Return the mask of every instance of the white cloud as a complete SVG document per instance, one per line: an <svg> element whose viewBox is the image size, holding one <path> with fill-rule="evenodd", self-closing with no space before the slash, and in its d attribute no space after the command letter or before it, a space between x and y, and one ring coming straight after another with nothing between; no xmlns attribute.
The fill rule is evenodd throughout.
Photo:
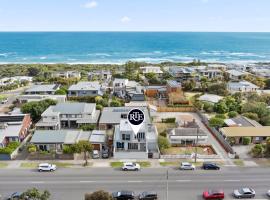
<svg viewBox="0 0 270 200"><path fill-rule="evenodd" d="M129 16L125 16L121 18L121 22L123 23L127 23L131 21L131 18L127 17Z"/></svg>
<svg viewBox="0 0 270 200"><path fill-rule="evenodd" d="M89 9L94 8L98 6L98 3L95 1L90 1L92 2L88 2L84 4L84 8L91 8Z"/></svg>

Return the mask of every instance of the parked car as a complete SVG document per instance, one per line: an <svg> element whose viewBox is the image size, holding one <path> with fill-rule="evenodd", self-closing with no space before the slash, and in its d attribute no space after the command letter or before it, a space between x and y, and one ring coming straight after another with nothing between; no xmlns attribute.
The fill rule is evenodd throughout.
<svg viewBox="0 0 270 200"><path fill-rule="evenodd" d="M92 154L92 158L95 159L101 158L100 157L100 155L98 150L93 150Z"/></svg>
<svg viewBox="0 0 270 200"><path fill-rule="evenodd" d="M21 193L19 192L15 192L13 193L9 196L4 199L5 200L19 200L19 199L21 195Z"/></svg>
<svg viewBox="0 0 270 200"><path fill-rule="evenodd" d="M40 165L39 163L38 170L38 171L42 172L43 171L55 171L57 167L55 166L57 165L46 163L41 163Z"/></svg>
<svg viewBox="0 0 270 200"><path fill-rule="evenodd" d="M270 196L270 190L268 190L266 194L269 198Z"/></svg>
<svg viewBox="0 0 270 200"><path fill-rule="evenodd" d="M125 171L136 171L140 170L140 165L137 163L124 163L122 167L122 170Z"/></svg>
<svg viewBox="0 0 270 200"><path fill-rule="evenodd" d="M3 99L1 102L1 104L6 104L8 101L8 99Z"/></svg>
<svg viewBox="0 0 270 200"><path fill-rule="evenodd" d="M108 149L104 149L102 152L102 158L109 158L109 150Z"/></svg>
<svg viewBox="0 0 270 200"><path fill-rule="evenodd" d="M233 196L237 198L254 198L255 196L255 190L251 189L253 188L249 188L245 187L247 188L242 188L234 190L233 192Z"/></svg>
<svg viewBox="0 0 270 200"><path fill-rule="evenodd" d="M138 198L140 200L157 200L158 198L157 193L155 192L148 192L144 191L146 192L141 193Z"/></svg>
<svg viewBox="0 0 270 200"><path fill-rule="evenodd" d="M203 163L202 168L206 170L219 170L220 168L216 163L212 163L207 162Z"/></svg>
<svg viewBox="0 0 270 200"><path fill-rule="evenodd" d="M181 162L180 167L181 170L195 170L195 166L192 164L188 162Z"/></svg>
<svg viewBox="0 0 270 200"><path fill-rule="evenodd" d="M203 198L206 199L224 199L224 191L222 190L205 190L203 193Z"/></svg>
<svg viewBox="0 0 270 200"><path fill-rule="evenodd" d="M130 191L120 191L112 193L113 199L118 200L131 200L135 199L135 195L134 192Z"/></svg>

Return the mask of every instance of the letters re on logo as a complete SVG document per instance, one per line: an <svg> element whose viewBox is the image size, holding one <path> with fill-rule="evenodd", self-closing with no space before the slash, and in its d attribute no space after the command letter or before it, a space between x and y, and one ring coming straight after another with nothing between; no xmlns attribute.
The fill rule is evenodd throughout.
<svg viewBox="0 0 270 200"><path fill-rule="evenodd" d="M143 123L144 119L144 113L139 109L132 109L128 114L128 121L133 125L141 125L139 124Z"/></svg>

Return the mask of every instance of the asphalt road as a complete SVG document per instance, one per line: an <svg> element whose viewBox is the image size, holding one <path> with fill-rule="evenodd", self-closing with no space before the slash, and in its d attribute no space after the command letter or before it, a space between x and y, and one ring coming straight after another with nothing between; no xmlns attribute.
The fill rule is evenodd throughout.
<svg viewBox="0 0 270 200"><path fill-rule="evenodd" d="M15 169L0 169L0 195L5 196L16 191L20 192L32 187L36 187L40 189L47 189L51 192L53 200L82 200L85 193L103 189L111 192L121 190L131 190L137 193L145 191L158 191L159 199L166 200L167 176L167 169L163 168L151 169L143 169L139 172L123 172L117 169L105 168L69 169L59 169L55 172L38 172L35 170ZM200 200L203 189L218 188L224 189L227 200L232 198L231 194L233 189L244 186L253 187L256 192L256 199L267 199L265 193L270 187L270 169L266 168L224 168L219 171L205 171L201 170L191 171L183 171L172 169L168 169L168 188L169 200Z"/></svg>

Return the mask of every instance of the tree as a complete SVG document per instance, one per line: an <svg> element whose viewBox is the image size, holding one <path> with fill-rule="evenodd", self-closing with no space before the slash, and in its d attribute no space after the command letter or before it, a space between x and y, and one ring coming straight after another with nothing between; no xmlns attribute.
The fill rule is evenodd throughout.
<svg viewBox="0 0 270 200"><path fill-rule="evenodd" d="M32 77L38 76L41 72L40 68L36 67L31 67L27 69L28 72L28 76L34 76Z"/></svg>
<svg viewBox="0 0 270 200"><path fill-rule="evenodd" d="M85 194L85 200L111 200L113 199L111 194L105 191L101 190L94 192L90 194L89 193Z"/></svg>
<svg viewBox="0 0 270 200"><path fill-rule="evenodd" d="M216 114L215 117L218 118L222 119L226 119L226 116L223 114Z"/></svg>
<svg viewBox="0 0 270 200"><path fill-rule="evenodd" d="M52 105L56 105L56 101L49 99L45 99L47 100L44 100L36 102L29 102L23 105L22 105L21 109L22 113L29 114L30 114L33 121L36 122L41 118L41 114L50 106Z"/></svg>
<svg viewBox="0 0 270 200"><path fill-rule="evenodd" d="M208 86L208 91L209 93L219 95L224 96L228 95L228 92L226 83L215 83Z"/></svg>
<svg viewBox="0 0 270 200"><path fill-rule="evenodd" d="M115 99L116 100L112 100L110 103L110 106L113 107L118 107L122 106L121 102Z"/></svg>
<svg viewBox="0 0 270 200"><path fill-rule="evenodd" d="M209 120L209 124L211 127L215 127L218 128L223 126L224 124L224 119L213 117Z"/></svg>
<svg viewBox="0 0 270 200"><path fill-rule="evenodd" d="M82 140L75 144L71 145L71 149L73 153L83 153L84 155L85 164L83 165L87 166L88 164L88 159L87 161L88 154L90 154L93 150L92 144L88 141L86 140Z"/></svg>
<svg viewBox="0 0 270 200"><path fill-rule="evenodd" d="M270 89L270 79L266 79L265 82L265 87L266 89Z"/></svg>
<svg viewBox="0 0 270 200"><path fill-rule="evenodd" d="M262 144L256 144L251 150L251 152L254 158L255 157L262 157L263 155L263 153L264 149Z"/></svg>
<svg viewBox="0 0 270 200"><path fill-rule="evenodd" d="M265 146L265 154L268 158L270 155L270 138L267 138Z"/></svg>
<svg viewBox="0 0 270 200"><path fill-rule="evenodd" d="M221 101L217 103L214 105L214 111L215 111L220 114L224 114L228 112L229 110L225 102L223 101Z"/></svg>
<svg viewBox="0 0 270 200"><path fill-rule="evenodd" d="M242 116L243 116L256 121L259 121L259 118L257 114L256 113L246 112L248 113L243 113Z"/></svg>
<svg viewBox="0 0 270 200"><path fill-rule="evenodd" d="M238 113L234 111L230 111L228 114L229 118L233 118L237 116L238 114Z"/></svg>
<svg viewBox="0 0 270 200"><path fill-rule="evenodd" d="M33 200L49 200L50 196L50 192L46 190L42 192L41 192L36 188L32 188L21 194L19 199L22 200L30 199Z"/></svg>
<svg viewBox="0 0 270 200"><path fill-rule="evenodd" d="M54 93L57 95L66 95L67 93L67 91L63 88L61 88Z"/></svg>
<svg viewBox="0 0 270 200"><path fill-rule="evenodd" d="M196 82L193 80L190 80L183 82L182 86L183 88L183 90L188 91L192 91L196 86Z"/></svg>
<svg viewBox="0 0 270 200"><path fill-rule="evenodd" d="M170 148L170 144L167 138L162 136L158 136L158 145L161 152L165 150L166 149Z"/></svg>
<svg viewBox="0 0 270 200"><path fill-rule="evenodd" d="M213 112L214 108L213 104L212 104L208 102L203 102L203 110L208 113L209 113Z"/></svg>

